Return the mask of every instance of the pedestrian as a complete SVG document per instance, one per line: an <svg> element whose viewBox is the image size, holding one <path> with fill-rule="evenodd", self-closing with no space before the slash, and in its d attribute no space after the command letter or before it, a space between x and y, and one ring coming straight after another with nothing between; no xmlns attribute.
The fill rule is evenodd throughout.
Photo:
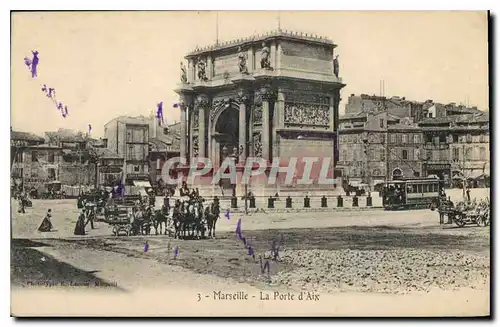
<svg viewBox="0 0 500 327"><path fill-rule="evenodd" d="M91 227L91 229L95 229L94 224L95 212L94 208L94 204L86 204L87 221L85 223L85 227L90 221Z"/></svg>
<svg viewBox="0 0 500 327"><path fill-rule="evenodd" d="M467 197L467 201L469 202L471 201L470 194L470 189L471 188L467 187L466 192Z"/></svg>
<svg viewBox="0 0 500 327"><path fill-rule="evenodd" d="M49 232L52 230L53 226L51 222L52 212L51 214L51 209L48 209L47 213L38 229L38 231L43 232Z"/></svg>
<svg viewBox="0 0 500 327"><path fill-rule="evenodd" d="M23 195L21 194L18 199L19 207L18 212L23 214L26 213L25 210L25 201Z"/></svg>
<svg viewBox="0 0 500 327"><path fill-rule="evenodd" d="M85 235L85 208L80 214L77 221L75 226L74 235Z"/></svg>

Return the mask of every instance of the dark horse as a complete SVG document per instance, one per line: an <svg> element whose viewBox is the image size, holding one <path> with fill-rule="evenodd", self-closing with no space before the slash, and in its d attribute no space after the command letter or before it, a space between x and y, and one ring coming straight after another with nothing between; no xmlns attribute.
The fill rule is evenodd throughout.
<svg viewBox="0 0 500 327"><path fill-rule="evenodd" d="M163 204L162 209L158 210L155 211L154 216L154 222L155 234L158 235L158 230L160 235L162 234L162 226L164 226L164 235L167 235L169 214L168 209Z"/></svg>
<svg viewBox="0 0 500 327"><path fill-rule="evenodd" d="M215 232L217 219L219 218L220 213L220 209L219 204L211 203L210 206L205 209L205 218L207 222L207 226L208 232L207 236L215 238Z"/></svg>

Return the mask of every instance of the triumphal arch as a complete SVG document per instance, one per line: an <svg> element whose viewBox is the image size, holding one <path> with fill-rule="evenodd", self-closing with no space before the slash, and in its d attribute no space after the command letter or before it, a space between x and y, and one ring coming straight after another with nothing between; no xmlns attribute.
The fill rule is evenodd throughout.
<svg viewBox="0 0 500 327"><path fill-rule="evenodd" d="M244 163L247 157L260 157L270 163L278 156L283 163L295 156L331 157L332 172L337 156L337 126L340 96L340 91L345 85L339 75L338 56L334 54L336 46L331 40L317 36L279 30L274 32L197 49L186 55L187 66L181 61L181 82L176 90L178 94L181 113L181 136L180 155L190 162L190 158L203 157L210 158L216 170L227 156L234 156L237 162Z"/></svg>

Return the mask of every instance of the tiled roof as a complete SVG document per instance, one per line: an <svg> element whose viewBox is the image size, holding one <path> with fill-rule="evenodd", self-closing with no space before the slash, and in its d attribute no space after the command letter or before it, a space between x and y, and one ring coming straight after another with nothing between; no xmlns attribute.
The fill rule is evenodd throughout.
<svg viewBox="0 0 500 327"><path fill-rule="evenodd" d="M424 125L422 124L429 125L448 124L453 122L458 124L463 123L488 122L489 120L489 114L484 112L480 112L476 114L470 114L452 115L444 117L424 118L419 124Z"/></svg>
<svg viewBox="0 0 500 327"><path fill-rule="evenodd" d="M11 138L12 140L31 141L38 141L43 142L44 140L45 139L33 133L16 131L11 131Z"/></svg>
<svg viewBox="0 0 500 327"><path fill-rule="evenodd" d="M86 141L82 133L67 129L59 129L58 131L54 132L47 132L45 133L50 140L57 140L63 142L70 142L75 143L80 142L84 142Z"/></svg>
<svg viewBox="0 0 500 327"><path fill-rule="evenodd" d="M339 120L347 120L357 118L365 118L367 116L367 112L361 111L360 112L348 114L342 115L344 116L339 117Z"/></svg>
<svg viewBox="0 0 500 327"><path fill-rule="evenodd" d="M124 157L114 152L109 149L105 148L96 148L97 155L101 158L112 158L121 159Z"/></svg>
<svg viewBox="0 0 500 327"><path fill-rule="evenodd" d="M124 116L119 116L106 123L105 126L115 121L121 122L127 124L134 124L143 125L141 124L149 125L151 118L143 116L134 117Z"/></svg>

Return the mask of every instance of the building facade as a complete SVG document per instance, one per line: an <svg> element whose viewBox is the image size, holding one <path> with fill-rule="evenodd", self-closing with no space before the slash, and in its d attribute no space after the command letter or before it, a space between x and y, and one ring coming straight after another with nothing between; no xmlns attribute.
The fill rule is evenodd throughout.
<svg viewBox="0 0 500 327"><path fill-rule="evenodd" d="M60 148L61 150L61 162L59 168L59 180L63 185L74 186L94 186L96 178L95 166L91 161L91 156L88 137L81 132L65 129L59 129L58 131L45 133L45 144Z"/></svg>
<svg viewBox="0 0 500 327"><path fill-rule="evenodd" d="M106 148L100 148L96 149L98 160L97 167L98 165L98 187L100 188L115 187L119 185L122 180L124 163L124 157L117 154Z"/></svg>
<svg viewBox="0 0 500 327"><path fill-rule="evenodd" d="M342 175L353 184L362 183L372 186L385 181L400 177L414 177L422 175L422 167L420 159L422 147L422 134L417 125L409 118L400 118L386 112L360 112L353 114L345 115L339 118L339 168L342 168Z"/></svg>
<svg viewBox="0 0 500 327"><path fill-rule="evenodd" d="M290 158L312 156L331 159L329 168L332 173L336 156L336 136L340 90L345 86L335 65L334 54L335 45L332 41L316 36L280 31L217 45L202 49L197 49L184 58L189 62L176 92L180 95L181 124L180 156L190 160L197 157L209 158L216 170L226 158L233 157L241 166L249 156L261 158L271 163L276 156L287 165Z"/></svg>
<svg viewBox="0 0 500 327"><path fill-rule="evenodd" d="M11 184L22 185L25 189L29 189L33 188L42 190L46 183L58 180L60 175L61 157L61 148L56 146L45 144L43 138L31 133L11 131Z"/></svg>
<svg viewBox="0 0 500 327"><path fill-rule="evenodd" d="M464 179L473 184L489 183L490 169L490 129L488 113L482 112L461 114L457 113L443 117L423 119L419 124L424 136L425 148L424 169L426 173L436 175L445 180L448 185L459 185Z"/></svg>
<svg viewBox="0 0 500 327"><path fill-rule="evenodd" d="M162 177L162 170L165 163L168 159L180 156L180 143L181 137L179 133L180 131L180 123L178 123L167 126L160 124L158 119L151 116L149 146L149 164L150 180L153 185L164 184L164 181ZM172 178L176 178L177 176L175 169L171 169L169 174Z"/></svg>
<svg viewBox="0 0 500 327"><path fill-rule="evenodd" d="M107 143L107 149L124 158L125 182L126 194L136 193L137 189L141 189L145 187L150 187L149 178L149 118L141 116L139 117L128 117L122 116L116 118L105 124L105 139Z"/></svg>

